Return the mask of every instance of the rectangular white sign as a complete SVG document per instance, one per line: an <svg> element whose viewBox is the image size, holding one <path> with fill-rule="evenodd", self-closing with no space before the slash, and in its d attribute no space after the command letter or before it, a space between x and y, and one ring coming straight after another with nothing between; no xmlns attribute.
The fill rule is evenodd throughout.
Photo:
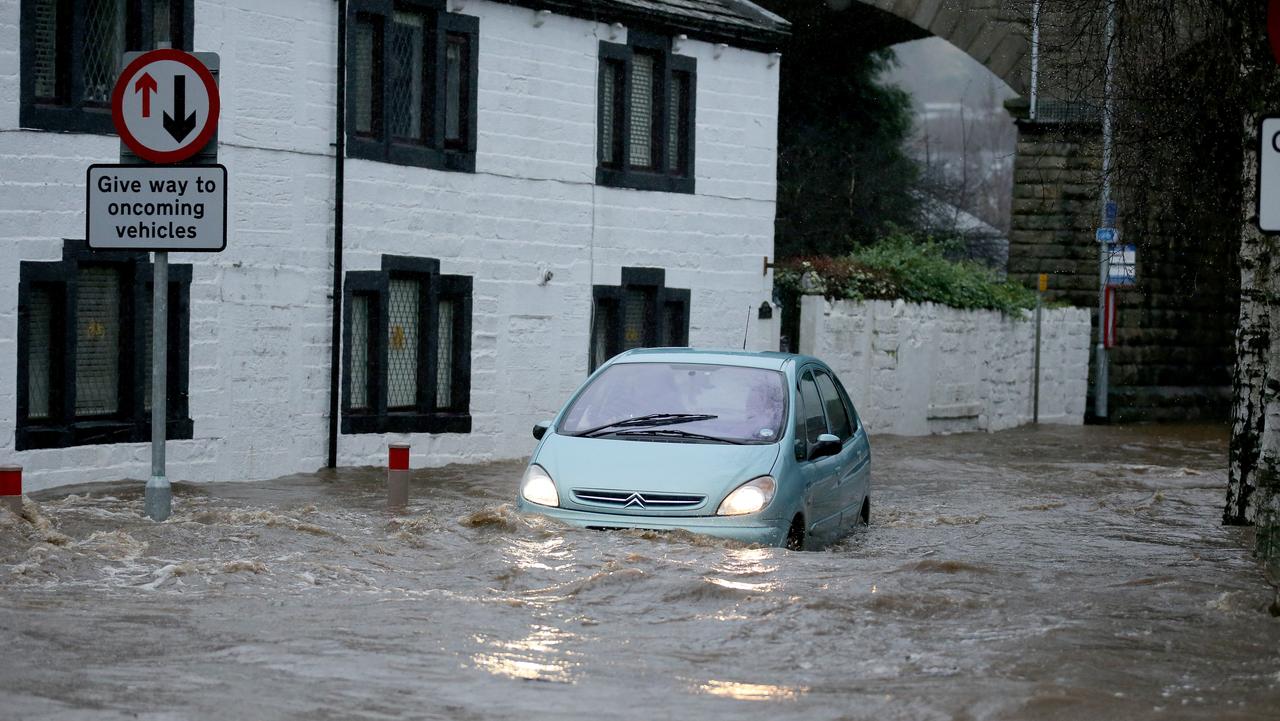
<svg viewBox="0 0 1280 721"><path fill-rule="evenodd" d="M1258 202L1258 226L1265 233L1280 233L1280 117L1267 117L1262 120L1259 129L1260 140L1257 196Z"/></svg>
<svg viewBox="0 0 1280 721"><path fill-rule="evenodd" d="M1110 243L1107 248L1110 256L1108 265L1109 279L1109 285L1116 286L1132 286L1136 284L1136 244L1121 245L1114 243Z"/></svg>
<svg viewBox="0 0 1280 721"><path fill-rule="evenodd" d="M90 249L196 252L219 252L226 248L227 172L223 165L182 166L97 164L89 167L87 175L87 204L86 237Z"/></svg>

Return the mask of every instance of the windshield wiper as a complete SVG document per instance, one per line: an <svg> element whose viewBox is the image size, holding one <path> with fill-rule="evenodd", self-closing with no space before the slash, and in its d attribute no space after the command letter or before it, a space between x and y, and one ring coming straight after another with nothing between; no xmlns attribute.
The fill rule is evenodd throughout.
<svg viewBox="0 0 1280 721"><path fill-rule="evenodd" d="M694 433L677 429L654 429L652 430L641 430L619 431L611 434L617 436L649 436L696 439L722 443L742 445L745 441L734 439Z"/></svg>
<svg viewBox="0 0 1280 721"><path fill-rule="evenodd" d="M655 413L612 422L584 430L573 435L581 437L588 437L599 432L614 428L623 428L637 426L665 426L714 419L719 416L711 414L668 413Z"/></svg>

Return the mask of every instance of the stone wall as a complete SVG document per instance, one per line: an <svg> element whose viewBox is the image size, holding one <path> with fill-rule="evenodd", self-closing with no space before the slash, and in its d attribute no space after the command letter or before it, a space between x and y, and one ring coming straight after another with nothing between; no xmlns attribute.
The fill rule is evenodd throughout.
<svg viewBox="0 0 1280 721"><path fill-rule="evenodd" d="M1213 240L1210 232L1188 231L1195 223L1179 216L1185 209L1160 207L1158 198L1138 200L1139 189L1116 188L1122 241L1138 245L1137 285L1118 290L1117 343L1109 355L1111 420L1148 420L1226 417L1233 355L1233 331L1239 302L1238 271L1233 248ZM1101 148L1099 126L1086 123L1033 123L1019 122L1008 277L1033 287L1040 272L1050 274L1048 299L1090 309L1096 319L1099 282L1098 247L1093 233L1100 223ZM1176 216L1177 224L1161 221Z"/></svg>
<svg viewBox="0 0 1280 721"><path fill-rule="evenodd" d="M819 296L805 296L801 302L800 351L826 361L842 380L870 432L909 435L971 431L997 431L1029 423L1033 418L1034 324L1031 312L1019 318L994 311L964 311L933 304L910 304L902 301L830 302ZM1089 313L1081 308L1045 309L1042 324L1040 422L1076 424L1083 423L1089 350Z"/></svg>

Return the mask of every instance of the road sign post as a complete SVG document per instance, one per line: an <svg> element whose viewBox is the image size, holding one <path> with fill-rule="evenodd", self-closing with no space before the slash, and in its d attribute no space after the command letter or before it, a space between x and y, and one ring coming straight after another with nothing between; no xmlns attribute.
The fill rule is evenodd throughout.
<svg viewBox="0 0 1280 721"><path fill-rule="evenodd" d="M168 290L168 252L161 251L155 253L153 265L153 309L152 396L151 418L152 428L152 452L151 475L144 489L144 508L148 517L156 521L163 521L170 516L172 505L172 491L166 472L167 402Z"/></svg>
<svg viewBox="0 0 1280 721"><path fill-rule="evenodd" d="M166 474L166 450L168 407L168 251L217 252L226 247L227 175L225 167L216 164L216 134L220 103L216 77L218 56L210 53L193 54L167 48L127 55L112 94L112 119L121 140L120 165L91 165L87 172L86 240L91 250L153 250L152 355L152 391L151 406L152 454L151 475L145 487L144 511L154 521L167 520L172 510L172 488Z"/></svg>

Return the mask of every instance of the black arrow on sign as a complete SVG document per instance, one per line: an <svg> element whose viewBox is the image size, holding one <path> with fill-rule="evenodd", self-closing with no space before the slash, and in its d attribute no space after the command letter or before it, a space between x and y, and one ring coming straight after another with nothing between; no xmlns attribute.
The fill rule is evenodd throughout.
<svg viewBox="0 0 1280 721"><path fill-rule="evenodd" d="M186 78L184 74L174 75L174 115L177 119L166 112L163 119L163 128L179 143L190 134L196 124L196 115L194 111L183 119L186 110L185 103L185 90Z"/></svg>

